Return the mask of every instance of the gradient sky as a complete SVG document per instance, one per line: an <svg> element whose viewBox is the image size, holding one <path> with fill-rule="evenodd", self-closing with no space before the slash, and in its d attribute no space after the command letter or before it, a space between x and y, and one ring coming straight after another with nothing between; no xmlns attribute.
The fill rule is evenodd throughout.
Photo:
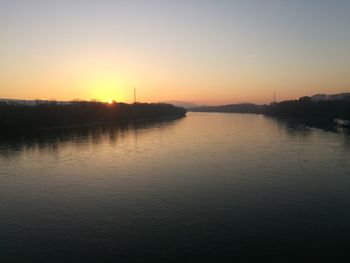
<svg viewBox="0 0 350 263"><path fill-rule="evenodd" d="M0 98L45 99L69 100L75 98L125 101L132 102L133 88L137 88L138 100L152 102L168 100L178 100L209 104L245 102L266 103L271 101L274 91L280 100L318 93L334 93L350 91L350 1L346 0L251 0L232 1L224 0L137 0L82 0L32 1L0 0Z"/></svg>

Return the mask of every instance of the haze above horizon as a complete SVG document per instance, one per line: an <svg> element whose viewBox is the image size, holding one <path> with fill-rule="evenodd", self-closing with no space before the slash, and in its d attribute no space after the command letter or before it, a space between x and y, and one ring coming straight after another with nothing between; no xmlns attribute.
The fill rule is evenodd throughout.
<svg viewBox="0 0 350 263"><path fill-rule="evenodd" d="M137 88L138 100L148 102L175 100L206 104L221 104L242 102L267 103L271 101L273 93L277 93L279 100L288 99L320 93L339 93L349 91L350 47L350 1L343 0L331 1L322 0L296 1L266 0L230 1L184 0L172 1L150 0L106 1L81 1L36 1L0 0L0 30L1 34L0 63L0 97L20 99L47 99L68 100L76 98L87 100L96 99L107 101L111 99L127 102L133 102L133 89Z"/></svg>

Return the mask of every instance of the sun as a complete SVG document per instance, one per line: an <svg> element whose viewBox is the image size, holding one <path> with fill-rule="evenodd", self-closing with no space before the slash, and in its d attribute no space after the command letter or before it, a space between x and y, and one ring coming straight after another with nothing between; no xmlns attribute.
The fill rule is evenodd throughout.
<svg viewBox="0 0 350 263"><path fill-rule="evenodd" d="M111 99L109 99L108 102L108 104L113 104L114 101Z"/></svg>

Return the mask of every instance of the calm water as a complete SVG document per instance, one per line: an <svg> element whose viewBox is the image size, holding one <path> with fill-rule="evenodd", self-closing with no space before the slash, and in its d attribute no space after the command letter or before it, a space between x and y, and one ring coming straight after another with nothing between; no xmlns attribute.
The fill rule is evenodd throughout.
<svg viewBox="0 0 350 263"><path fill-rule="evenodd" d="M162 260L166 262L201 262L211 260L261 258L266 257L277 260L334 257L334 259L347 252L350 239L350 136L344 133L335 133L284 122L257 115L202 113L189 113L188 117L175 121L118 128L114 127L60 131L0 141L0 262L140 262Z"/></svg>

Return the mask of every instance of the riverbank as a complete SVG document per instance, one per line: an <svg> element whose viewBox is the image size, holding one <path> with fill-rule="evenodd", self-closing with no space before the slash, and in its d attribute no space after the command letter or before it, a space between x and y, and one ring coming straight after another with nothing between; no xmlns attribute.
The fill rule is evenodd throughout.
<svg viewBox="0 0 350 263"><path fill-rule="evenodd" d="M268 116L280 119L291 119L294 121L298 121L301 123L307 123L311 126L316 127L334 127L334 119L350 120L350 96L345 96L340 99L328 100L315 100L311 97L304 96L298 99L272 103L269 105L241 104L237 104L217 106L196 107L188 109L189 111L198 112L209 112L242 113L262 114Z"/></svg>
<svg viewBox="0 0 350 263"><path fill-rule="evenodd" d="M88 126L94 126L110 124L121 124L143 122L157 121L174 119L184 117L187 111L183 108L174 106L170 104L140 103L131 104L119 103L111 103L111 104L96 102L74 102L67 104L58 104L53 102L34 105L20 105L0 104L0 134L10 134L28 132L33 132L45 130L50 130L66 128L72 128Z"/></svg>

